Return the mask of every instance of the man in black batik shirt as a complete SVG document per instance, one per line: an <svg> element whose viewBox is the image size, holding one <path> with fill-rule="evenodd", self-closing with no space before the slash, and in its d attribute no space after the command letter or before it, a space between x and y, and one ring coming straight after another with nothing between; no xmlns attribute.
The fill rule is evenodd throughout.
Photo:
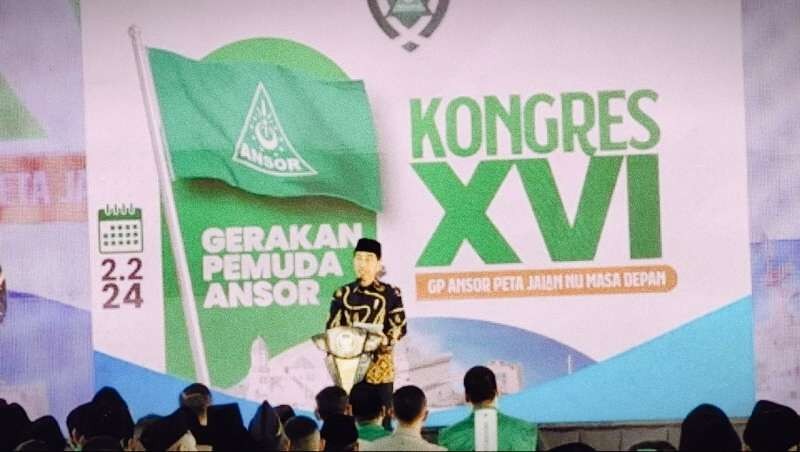
<svg viewBox="0 0 800 452"><path fill-rule="evenodd" d="M354 254L353 263L357 279L350 283L337 289L331 302L329 318L326 324L327 329L343 326L351 326L357 322L381 325L386 338L380 348L374 353L373 360L365 377L366 383L376 386L386 407L390 407L395 374L393 358L393 347L406 333L406 318L399 289L376 279L382 268L381 259L381 243L371 239L363 238L358 241Z"/></svg>

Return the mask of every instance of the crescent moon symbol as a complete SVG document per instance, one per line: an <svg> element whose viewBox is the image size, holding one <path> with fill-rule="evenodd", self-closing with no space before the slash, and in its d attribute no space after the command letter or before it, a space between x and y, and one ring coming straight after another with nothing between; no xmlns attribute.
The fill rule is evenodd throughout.
<svg viewBox="0 0 800 452"><path fill-rule="evenodd" d="M279 141L277 134L271 129L266 121L262 121L256 126L254 130L256 138L260 145L266 149L271 151L278 147Z"/></svg>

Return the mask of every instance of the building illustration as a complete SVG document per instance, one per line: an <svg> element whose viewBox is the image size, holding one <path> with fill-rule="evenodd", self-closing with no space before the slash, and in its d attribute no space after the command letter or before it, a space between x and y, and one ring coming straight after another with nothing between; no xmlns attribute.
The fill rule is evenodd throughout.
<svg viewBox="0 0 800 452"><path fill-rule="evenodd" d="M322 353L309 340L273 358L270 357L268 345L262 337L256 337L251 346L251 364L247 375L237 384L222 391L230 395L258 402L267 400L272 404L288 404L296 408L312 410L315 405L314 396L323 388L332 384L331 379L325 366ZM459 375L453 375L453 354L444 352L438 353L427 351L425 344L410 338L399 343L395 350L395 388L407 385L415 385L424 390L430 408L446 408L465 403ZM494 360L486 364L496 373L500 394L512 394L520 391L523 386L522 368L519 363Z"/></svg>

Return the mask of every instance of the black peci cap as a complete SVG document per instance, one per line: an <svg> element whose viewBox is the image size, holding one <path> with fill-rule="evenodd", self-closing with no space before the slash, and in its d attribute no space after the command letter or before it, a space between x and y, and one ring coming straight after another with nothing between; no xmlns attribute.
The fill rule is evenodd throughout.
<svg viewBox="0 0 800 452"><path fill-rule="evenodd" d="M354 253L359 251L368 252L374 253L379 260L381 257L381 246L380 242L372 239L366 238L361 238L357 243Z"/></svg>

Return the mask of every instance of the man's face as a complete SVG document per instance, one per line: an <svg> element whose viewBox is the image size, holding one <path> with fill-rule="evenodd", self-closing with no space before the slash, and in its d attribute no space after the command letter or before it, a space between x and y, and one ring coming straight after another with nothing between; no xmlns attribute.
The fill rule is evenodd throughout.
<svg viewBox="0 0 800 452"><path fill-rule="evenodd" d="M357 251L354 255L353 262L355 274L361 281L371 282L375 280L380 268L380 261L377 257L377 255L371 252L361 251Z"/></svg>

